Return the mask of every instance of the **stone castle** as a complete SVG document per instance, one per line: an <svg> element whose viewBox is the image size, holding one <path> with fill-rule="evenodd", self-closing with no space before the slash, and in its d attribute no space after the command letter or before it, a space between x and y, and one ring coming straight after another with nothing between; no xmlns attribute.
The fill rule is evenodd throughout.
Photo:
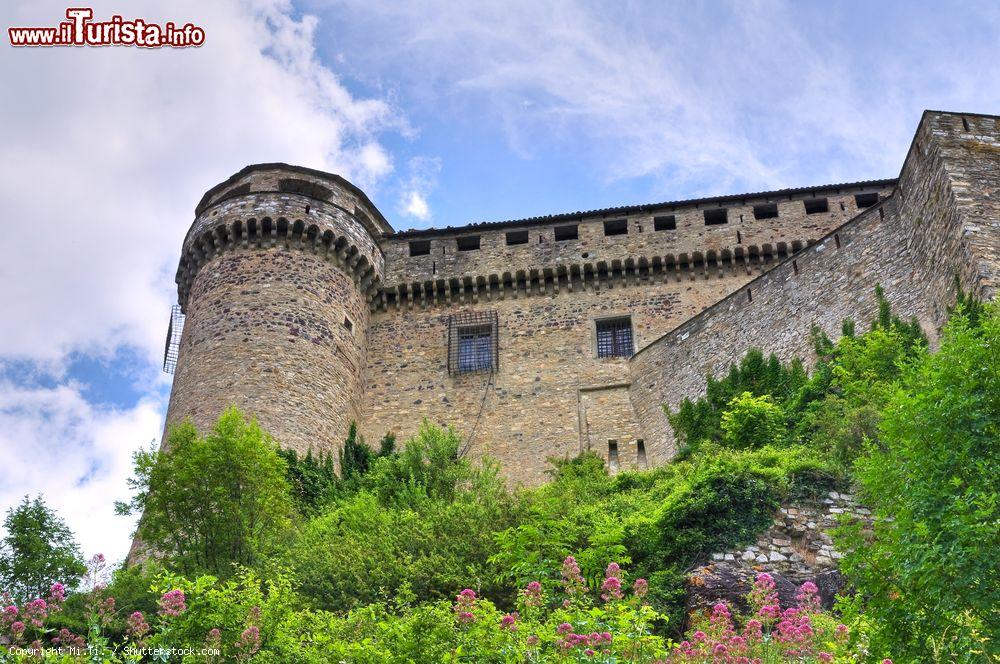
<svg viewBox="0 0 1000 664"><path fill-rule="evenodd" d="M897 314L916 318L933 340L960 285L972 295L991 299L1000 283L1000 117L928 111L924 113L898 178L612 208L450 228L396 232L361 190L337 175L278 163L249 166L204 194L183 245L177 277L179 304L186 318L178 346L167 424L189 418L200 428L208 427L231 403L254 415L281 445L299 450L337 450L353 420L370 443L391 430L401 439L413 434L423 419L454 425L463 435L467 454L497 458L512 481L534 484L544 481L548 457L573 456L588 448L605 457L611 469L664 463L676 452L664 409L704 390L706 374L723 372L753 346L783 357L810 358L809 327L817 324L835 339L845 317L868 322L875 314L874 286L881 285Z"/></svg>

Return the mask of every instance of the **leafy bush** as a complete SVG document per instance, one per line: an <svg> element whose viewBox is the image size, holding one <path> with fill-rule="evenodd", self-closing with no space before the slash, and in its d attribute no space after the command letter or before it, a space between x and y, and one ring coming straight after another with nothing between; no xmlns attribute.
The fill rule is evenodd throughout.
<svg viewBox="0 0 1000 664"><path fill-rule="evenodd" d="M874 509L876 520L872 534L847 528L843 543L850 552L843 568L859 590L853 610L863 610L875 651L893 650L915 661L982 661L1000 656L1000 504L1000 308L995 303L971 316L959 309L944 330L940 350L908 364L885 406L877 440L868 444L868 453L856 462L865 502Z"/></svg>
<svg viewBox="0 0 1000 664"><path fill-rule="evenodd" d="M302 592L320 608L344 610L396 596L402 592L423 599L440 599L451 595L456 588L473 582L477 588L493 588L487 560L492 549L494 533L510 525L513 502L493 466L474 468L467 460L458 458L459 439L453 431L443 430L425 423L416 437L408 442L401 454L375 458L369 471L357 478L354 492L341 496L329 508L304 526L287 553L287 561L301 581Z"/></svg>
<svg viewBox="0 0 1000 664"><path fill-rule="evenodd" d="M222 414L212 431L205 437L199 436L193 425L187 421L171 429L161 450L142 450L135 455L135 477L128 482L137 492L130 502L117 505L120 514L142 514L136 534L146 547L181 573L192 574L208 572L224 578L232 573L234 564L255 565L288 530L293 509L286 475L287 468L273 441L254 420L248 422L237 409L231 408Z"/></svg>
<svg viewBox="0 0 1000 664"><path fill-rule="evenodd" d="M786 433L784 413L770 395L754 396L748 392L744 392L731 400L721 418L721 426L723 433L723 441L726 446L738 449L758 448L767 445L779 444L784 440Z"/></svg>

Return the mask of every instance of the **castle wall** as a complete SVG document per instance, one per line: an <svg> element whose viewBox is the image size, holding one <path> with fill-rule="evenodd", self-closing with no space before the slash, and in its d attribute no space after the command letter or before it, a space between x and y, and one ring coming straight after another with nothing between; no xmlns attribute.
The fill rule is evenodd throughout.
<svg viewBox="0 0 1000 664"><path fill-rule="evenodd" d="M704 394L706 375L719 375L753 346L786 359L797 357L812 359L808 331L814 324L836 339L844 318L866 323L874 317L876 305L872 292L877 284L882 286L898 315L917 318L932 337L945 318L947 305L955 299L955 275L975 294L987 293L997 265L997 215L987 192L997 191L1000 153L994 151L999 133L993 119L977 118L976 125L987 137L963 130L962 116L926 113L900 177L900 189L889 199L855 219L654 342L631 359L631 399L653 463L666 461L677 451L662 405L675 408L683 398ZM956 192L969 192L974 180L978 194L956 196Z"/></svg>

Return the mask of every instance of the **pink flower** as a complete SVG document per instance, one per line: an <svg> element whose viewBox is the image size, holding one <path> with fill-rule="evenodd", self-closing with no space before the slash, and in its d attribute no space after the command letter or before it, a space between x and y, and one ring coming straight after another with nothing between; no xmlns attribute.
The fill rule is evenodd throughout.
<svg viewBox="0 0 1000 664"><path fill-rule="evenodd" d="M21 621L15 621L11 626L11 630L15 635L19 635L25 631L26 627L25 623Z"/></svg>
<svg viewBox="0 0 1000 664"><path fill-rule="evenodd" d="M607 565L605 576L608 577L621 578L621 568L616 562L612 562Z"/></svg>
<svg viewBox="0 0 1000 664"><path fill-rule="evenodd" d="M892 660L888 658L886 658L882 660L881 664L893 664Z"/></svg>
<svg viewBox="0 0 1000 664"><path fill-rule="evenodd" d="M647 595L648 591L648 581L643 578L637 578L633 585L633 589L635 597L641 599Z"/></svg>
<svg viewBox="0 0 1000 664"><path fill-rule="evenodd" d="M581 574L580 568L573 556L567 556L563 563L562 570L563 585L566 593L571 596L577 594L581 594L586 592L586 584L584 579Z"/></svg>
<svg viewBox="0 0 1000 664"><path fill-rule="evenodd" d="M517 614L515 613L513 614L508 614L504 615L501 619L501 628L510 631L516 631L517 627L516 623L517 619Z"/></svg>
<svg viewBox="0 0 1000 664"><path fill-rule="evenodd" d="M51 586L50 591L49 602L52 604L61 604L65 599L65 586L60 583L55 583Z"/></svg>
<svg viewBox="0 0 1000 664"><path fill-rule="evenodd" d="M818 653L817 658L822 662L832 662L833 658L832 654L822 651Z"/></svg>
<svg viewBox="0 0 1000 664"><path fill-rule="evenodd" d="M535 634L528 636L526 642L529 647L535 647L539 642L539 637Z"/></svg>
<svg viewBox="0 0 1000 664"><path fill-rule="evenodd" d="M187 609L185 601L185 596L183 591L179 589L175 589L168 592L163 595L160 600L160 614L169 617L175 617L180 615Z"/></svg>
<svg viewBox="0 0 1000 664"><path fill-rule="evenodd" d="M259 628L255 626L250 626L243 631L237 645L237 649L241 651L244 655L253 655L260 649L260 635Z"/></svg>
<svg viewBox="0 0 1000 664"><path fill-rule="evenodd" d="M727 654L728 650L724 644L719 643L714 646L713 650L713 654L718 655L722 655Z"/></svg>
<svg viewBox="0 0 1000 664"><path fill-rule="evenodd" d="M473 613L476 603L476 593L470 589L465 589L457 595L453 609L460 623L469 623L474 622L475 618Z"/></svg>
<svg viewBox="0 0 1000 664"><path fill-rule="evenodd" d="M557 628L557 633L564 634L571 632L572 628L571 624L565 622L560 624Z"/></svg>
<svg viewBox="0 0 1000 664"><path fill-rule="evenodd" d="M136 639L140 639L148 632L150 628L143 615L140 611L134 611L129 617L127 621L127 633L132 637Z"/></svg>
<svg viewBox="0 0 1000 664"><path fill-rule="evenodd" d="M211 647L216 648L221 644L222 637L221 632L218 628L212 628L208 633L206 640L207 644Z"/></svg>
<svg viewBox="0 0 1000 664"><path fill-rule="evenodd" d="M621 588L621 581L618 577L609 576L604 581L601 587L602 594L601 596L604 601L608 601L621 599L623 595Z"/></svg>
<svg viewBox="0 0 1000 664"><path fill-rule="evenodd" d="M528 584L523 592L525 605L532 607L536 607L540 605L542 601L542 585L537 581L533 581Z"/></svg>
<svg viewBox="0 0 1000 664"><path fill-rule="evenodd" d="M707 636L704 631L698 630L691 637L696 641L700 642L706 640Z"/></svg>

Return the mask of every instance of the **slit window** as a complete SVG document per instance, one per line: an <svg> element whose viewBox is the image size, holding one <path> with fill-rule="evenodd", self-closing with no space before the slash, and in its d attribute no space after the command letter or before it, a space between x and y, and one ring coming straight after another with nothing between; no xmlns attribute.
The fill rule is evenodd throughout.
<svg viewBox="0 0 1000 664"><path fill-rule="evenodd" d="M522 231L511 231L506 233L506 244L509 246L527 244L529 241L529 235L527 229Z"/></svg>
<svg viewBox="0 0 1000 664"><path fill-rule="evenodd" d="M654 231L676 230L676 219L675 215L666 215L664 216L660 216L654 217Z"/></svg>
<svg viewBox="0 0 1000 664"><path fill-rule="evenodd" d="M706 226L726 224L728 220L728 215L727 217L728 210L725 208L719 208L715 209L704 210L704 218Z"/></svg>
<svg viewBox="0 0 1000 664"><path fill-rule="evenodd" d="M636 441L637 451L637 461L640 468L643 469L647 468L648 464L644 442L641 438Z"/></svg>
<svg viewBox="0 0 1000 664"><path fill-rule="evenodd" d="M613 220L607 220L603 222L605 236L626 235L628 231L627 219L615 219Z"/></svg>
<svg viewBox="0 0 1000 664"><path fill-rule="evenodd" d="M827 198L817 198L813 199L808 199L803 201L806 214L812 214L828 212L829 208Z"/></svg>
<svg viewBox="0 0 1000 664"><path fill-rule="evenodd" d="M620 357L630 357L634 351L632 322L629 316L615 318L596 321L597 343L597 353L599 358Z"/></svg>
<svg viewBox="0 0 1000 664"><path fill-rule="evenodd" d="M754 218L758 220L774 218L778 217L778 209L776 203L765 204L755 205L753 209Z"/></svg>
<svg viewBox="0 0 1000 664"><path fill-rule="evenodd" d="M343 323L344 328L349 332L353 332L353 323L350 319L350 318L345 316Z"/></svg>
<svg viewBox="0 0 1000 664"><path fill-rule="evenodd" d="M498 370L498 319L496 310L490 311L467 312L450 316L448 326L448 339L449 343L448 366L451 375L478 372L494 372Z"/></svg>
<svg viewBox="0 0 1000 664"><path fill-rule="evenodd" d="M470 236L464 236L457 238L457 247L459 251L465 251L480 250L480 235L472 235Z"/></svg>
<svg viewBox="0 0 1000 664"><path fill-rule="evenodd" d="M574 225L559 226L554 228L554 237L556 241L576 240L579 236L578 231L578 225L574 224Z"/></svg>
<svg viewBox="0 0 1000 664"><path fill-rule="evenodd" d="M429 255L431 251L431 244L430 240L418 240L409 242L409 256L418 256Z"/></svg>
<svg viewBox="0 0 1000 664"><path fill-rule="evenodd" d="M613 440L608 440L608 463L610 471L617 471L619 466L618 447L617 441Z"/></svg>
<svg viewBox="0 0 1000 664"><path fill-rule="evenodd" d="M854 197L857 208L861 209L871 207L877 203L879 197L878 193L873 192L871 193L858 194Z"/></svg>

